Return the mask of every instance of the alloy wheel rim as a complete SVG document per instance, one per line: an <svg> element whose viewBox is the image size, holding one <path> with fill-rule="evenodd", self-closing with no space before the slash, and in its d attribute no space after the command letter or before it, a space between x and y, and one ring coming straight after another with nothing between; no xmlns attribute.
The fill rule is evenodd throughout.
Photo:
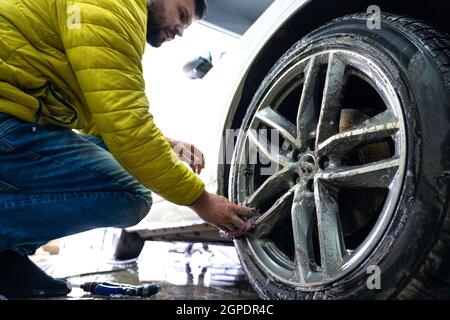
<svg viewBox="0 0 450 320"><path fill-rule="evenodd" d="M262 210L256 231L244 239L253 260L267 275L291 286L311 290L336 281L354 270L369 256L383 236L392 218L399 198L406 165L406 134L400 99L388 75L375 61L347 49L321 51L293 63L281 71L268 87L256 110L234 159L233 169L237 201ZM353 191L375 195L377 199L368 201L379 209L369 217L372 222L360 241L355 241L349 250L348 240L353 234L344 235L342 208L363 216L362 210L350 208L348 194ZM353 93L347 91L350 77L355 77L367 84L376 92L384 106L363 112L344 106L344 97ZM252 148L278 168L274 174L262 179L254 162L248 161ZM381 159L371 155L361 163L348 161L348 155L384 143L389 150ZM289 107L295 109L295 119L287 117L280 111L285 100L296 92L300 92L299 104ZM281 148L276 148L272 138L263 139L258 132L272 129L279 134ZM342 129L342 122L345 114L359 114L359 120Z"/></svg>

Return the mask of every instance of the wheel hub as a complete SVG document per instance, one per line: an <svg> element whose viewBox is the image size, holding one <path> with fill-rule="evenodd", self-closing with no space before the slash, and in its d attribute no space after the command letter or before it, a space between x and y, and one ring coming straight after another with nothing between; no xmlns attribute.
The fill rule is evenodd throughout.
<svg viewBox="0 0 450 320"><path fill-rule="evenodd" d="M403 180L406 148L404 122L400 101L388 76L373 61L356 53L343 50L329 50L312 55L288 66L272 83L258 105L242 147L238 147L238 163L233 171L236 175L237 201L265 211L257 223L257 231L246 239L250 253L258 265L267 273L285 283L302 288L320 287L336 280L355 269L371 252L381 238L391 219L400 191L400 184L395 182ZM368 84L375 90L384 105L371 109L364 103L359 109L345 108L344 99L350 76L354 76ZM257 145L260 152L282 168L270 177L259 177L254 165L245 164L246 152L251 141ZM282 137L280 154L274 155L251 133L267 127L277 131ZM366 227L375 212L374 207L378 208L370 232L361 233L361 241L346 238L355 234L354 229ZM297 88L302 90L300 101L290 99L289 93L296 92ZM380 194L385 195L381 203L378 198ZM355 241L356 245L349 245L350 241ZM293 244L288 246L289 238Z"/></svg>
<svg viewBox="0 0 450 320"><path fill-rule="evenodd" d="M301 178L302 177L309 178L313 176L317 171L319 168L318 163L314 154L309 152L303 154L299 157L300 159L298 163L298 172Z"/></svg>

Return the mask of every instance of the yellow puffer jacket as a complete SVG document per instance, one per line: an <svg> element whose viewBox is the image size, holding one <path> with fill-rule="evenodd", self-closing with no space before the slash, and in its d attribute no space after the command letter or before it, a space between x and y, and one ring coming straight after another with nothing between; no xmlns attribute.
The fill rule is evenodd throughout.
<svg viewBox="0 0 450 320"><path fill-rule="evenodd" d="M0 112L4 112L31 123L54 124L101 136L113 155L125 169L145 186L172 202L182 205L191 205L203 192L205 187L202 181L179 161L153 120L146 95L141 62L146 43L146 23L147 17L146 0L0 0Z"/></svg>

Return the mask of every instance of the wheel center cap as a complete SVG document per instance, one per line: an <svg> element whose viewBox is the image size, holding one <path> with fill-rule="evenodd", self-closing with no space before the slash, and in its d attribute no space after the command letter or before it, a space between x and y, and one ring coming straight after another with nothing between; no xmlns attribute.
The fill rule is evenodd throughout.
<svg viewBox="0 0 450 320"><path fill-rule="evenodd" d="M318 166L316 159L314 155L307 153L309 154L304 154L300 156L299 167L300 173L308 175L314 174L317 170Z"/></svg>

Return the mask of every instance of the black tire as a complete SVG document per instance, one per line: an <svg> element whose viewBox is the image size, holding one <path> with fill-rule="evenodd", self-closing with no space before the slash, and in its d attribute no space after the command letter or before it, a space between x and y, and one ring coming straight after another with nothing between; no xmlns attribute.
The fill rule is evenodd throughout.
<svg viewBox="0 0 450 320"><path fill-rule="evenodd" d="M391 71L390 76L397 85L396 92L401 98L406 125L407 147L406 173L401 190L401 194L393 215L384 235L370 255L358 268L337 281L313 290L301 289L288 285L265 273L255 262L245 239L236 240L235 244L242 264L253 286L263 299L417 299L450 298L450 187L450 40L449 36L424 23L409 18L383 14L381 30L370 30L367 26L367 14L356 14L337 19L313 32L293 46L270 71L258 90L243 121L242 129L246 129L254 115L256 107L264 95L273 79L294 62L324 46L331 48L346 47L370 56L380 67ZM372 265L379 266L381 271L381 290L369 290L366 285L368 277L367 268ZM236 183L232 168L230 177L229 194L233 201L237 201ZM238 140L237 150L243 139L242 135Z"/></svg>

